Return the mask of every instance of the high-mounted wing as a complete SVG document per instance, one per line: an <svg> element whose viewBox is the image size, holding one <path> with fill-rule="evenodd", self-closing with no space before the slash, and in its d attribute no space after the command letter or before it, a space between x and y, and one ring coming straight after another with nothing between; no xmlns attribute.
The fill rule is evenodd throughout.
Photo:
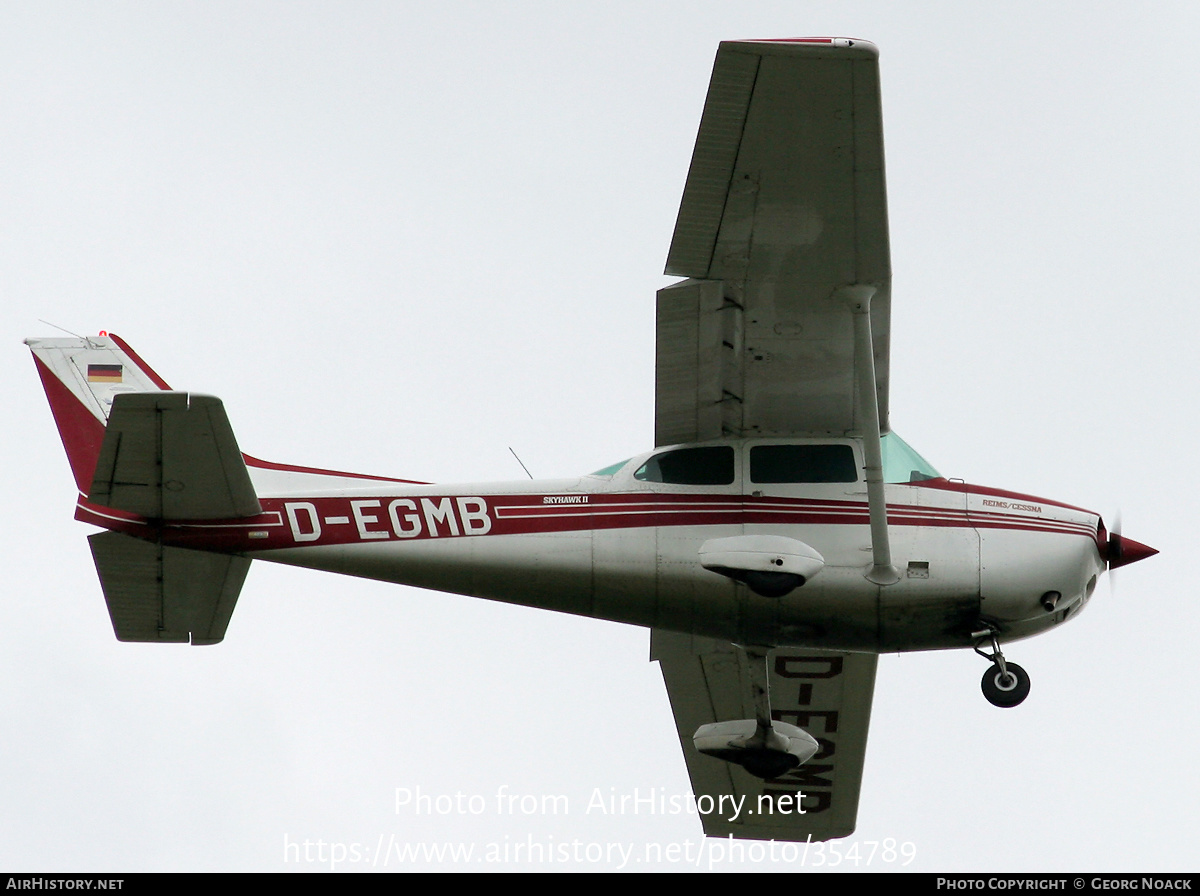
<svg viewBox="0 0 1200 896"><path fill-rule="evenodd" d="M758 839L819 841L851 835L855 827L877 660L877 656L797 648L774 649L769 664L772 713L774 720L804 728L819 742L820 750L810 760L777 779L765 781L751 775L738 765L698 753L692 736L701 725L748 715L744 702L750 690L749 673L738 650L728 642L654 630L650 656L661 665L705 835Z"/></svg>
<svg viewBox="0 0 1200 896"><path fill-rule="evenodd" d="M855 407L853 324L845 303L834 295L841 286L874 286L871 317L881 428L886 432L890 298L890 274L877 53L872 43L839 39L804 39L792 41L725 42L719 47L665 272L691 279L659 291L657 318L656 445L758 435L857 434L863 429Z"/></svg>

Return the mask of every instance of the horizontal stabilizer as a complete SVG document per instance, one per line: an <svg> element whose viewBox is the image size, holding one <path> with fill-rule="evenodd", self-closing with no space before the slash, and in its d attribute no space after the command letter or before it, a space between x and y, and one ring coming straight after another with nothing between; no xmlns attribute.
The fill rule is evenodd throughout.
<svg viewBox="0 0 1200 896"><path fill-rule="evenodd" d="M262 511L221 401L213 396L163 391L116 394L88 496L91 502L155 519L170 520L226 519L258 515Z"/></svg>
<svg viewBox="0 0 1200 896"><path fill-rule="evenodd" d="M223 638L251 561L247 558L171 547L112 532L105 532L88 537L117 639L123 641L190 643L194 645L216 644Z"/></svg>

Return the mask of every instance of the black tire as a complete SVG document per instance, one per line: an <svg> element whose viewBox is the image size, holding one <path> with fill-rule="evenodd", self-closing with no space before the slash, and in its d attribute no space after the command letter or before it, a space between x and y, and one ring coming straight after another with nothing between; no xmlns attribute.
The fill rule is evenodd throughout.
<svg viewBox="0 0 1200 896"><path fill-rule="evenodd" d="M1004 674L998 665L991 666L984 674L981 683L982 690L987 700L994 705L1003 708L1015 707L1025 700L1030 690L1030 678L1023 668L1013 663L1006 663L1008 675Z"/></svg>

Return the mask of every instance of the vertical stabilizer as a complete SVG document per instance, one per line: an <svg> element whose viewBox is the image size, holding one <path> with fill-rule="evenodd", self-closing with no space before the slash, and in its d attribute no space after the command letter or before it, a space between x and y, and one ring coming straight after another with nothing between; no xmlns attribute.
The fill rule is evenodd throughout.
<svg viewBox="0 0 1200 896"><path fill-rule="evenodd" d="M118 336L62 339L30 339L25 341L32 353L79 490L86 496L89 492L113 402L117 395L127 392L152 392L168 390L169 386L134 353Z"/></svg>

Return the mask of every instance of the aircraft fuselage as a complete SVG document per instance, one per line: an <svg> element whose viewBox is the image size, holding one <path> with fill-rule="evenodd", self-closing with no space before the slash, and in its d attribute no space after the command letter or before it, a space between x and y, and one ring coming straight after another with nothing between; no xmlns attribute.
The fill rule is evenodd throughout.
<svg viewBox="0 0 1200 896"><path fill-rule="evenodd" d="M888 526L899 582L878 586L864 577L871 564L871 538L864 482L757 483L750 479L749 448L770 440L735 440L717 443L735 452L732 483L682 485L636 478L663 449L630 460L614 473L560 480L458 485L387 484L333 493L271 494L261 489L263 514L248 519L152 524L105 509L102 526L171 545L242 554L247 557L749 644L877 652L966 647L983 620L997 628L1001 641L1030 636L1068 619L1084 606L1104 568L1099 516L1058 502L938 478L887 485ZM698 563L699 549L708 540L743 535L786 535L818 550L826 563L819 574L781 598L764 597ZM98 523L99 510L81 500L79 518ZM1059 594L1052 610L1043 605L1044 594Z"/></svg>

